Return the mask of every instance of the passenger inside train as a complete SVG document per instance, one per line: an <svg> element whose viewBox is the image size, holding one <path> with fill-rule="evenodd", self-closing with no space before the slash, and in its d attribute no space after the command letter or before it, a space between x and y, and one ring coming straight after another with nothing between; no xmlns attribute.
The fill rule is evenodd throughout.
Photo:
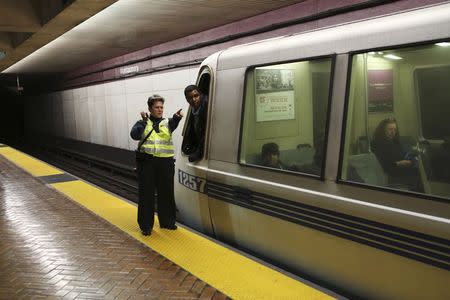
<svg viewBox="0 0 450 300"><path fill-rule="evenodd" d="M286 167L281 161L279 156L280 154L279 150L279 146L275 143L267 143L262 146L261 155L261 165L266 167L278 169L286 169Z"/></svg>
<svg viewBox="0 0 450 300"><path fill-rule="evenodd" d="M410 190L419 192L423 191L420 181L420 177L418 171L418 157L410 150L405 152L405 147L400 144L399 133L397 122L395 118L386 118L380 122L375 130L371 148L381 165L384 171L388 176L388 182L391 187L406 188Z"/></svg>
<svg viewBox="0 0 450 300"><path fill-rule="evenodd" d="M261 154L268 145L275 144L277 148L274 155L279 160L280 164L273 163L274 168L285 171L320 176L323 165L323 160L325 133L327 118L331 68L331 58L278 64L250 69L247 73L243 132L241 138L241 144L240 163L255 166L270 166L271 164L261 162Z"/></svg>
<svg viewBox="0 0 450 300"><path fill-rule="evenodd" d="M370 51L353 55L350 73L350 83L348 89L348 102L344 149L341 176L342 180L398 190L418 192L439 197L450 197L450 151L446 147L450 134L448 119L450 112L450 86L446 83L450 81L450 42L435 42L412 47L402 47L380 51Z"/></svg>

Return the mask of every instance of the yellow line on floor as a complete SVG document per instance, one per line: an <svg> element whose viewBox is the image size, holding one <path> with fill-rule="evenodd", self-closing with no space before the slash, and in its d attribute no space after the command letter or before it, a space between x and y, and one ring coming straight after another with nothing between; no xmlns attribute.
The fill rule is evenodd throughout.
<svg viewBox="0 0 450 300"><path fill-rule="evenodd" d="M87 183L80 181L73 181L69 182L51 184L55 188L148 246L202 280L231 297L237 299L332 299L329 296L306 285L258 263L211 241L182 228L175 231L161 230L156 223L151 236L147 237L142 236L136 222L137 210L135 206L124 201Z"/></svg>
<svg viewBox="0 0 450 300"><path fill-rule="evenodd" d="M19 151L13 148L9 147L0 147L0 154L20 167L25 170L32 174L32 175L37 177L50 175L63 174L63 172L45 163Z"/></svg>
<svg viewBox="0 0 450 300"><path fill-rule="evenodd" d="M151 236L145 237L141 235L136 221L137 209L135 205L129 203L85 182L79 180L52 184L54 188L72 199L140 241L213 287L234 299L334 299L326 294L256 262L229 249L180 227L176 231L162 230L158 227L157 219ZM25 163L17 162L18 159L34 160L26 155L19 155L16 150L8 150L6 156L0 147L0 153L26 170L35 172L35 166L40 162L35 159L34 163Z"/></svg>

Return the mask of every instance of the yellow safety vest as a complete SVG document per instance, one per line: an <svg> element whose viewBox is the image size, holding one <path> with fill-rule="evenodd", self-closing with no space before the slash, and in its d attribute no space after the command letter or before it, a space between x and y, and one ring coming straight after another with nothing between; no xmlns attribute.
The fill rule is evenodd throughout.
<svg viewBox="0 0 450 300"><path fill-rule="evenodd" d="M168 120L164 118L159 124L159 134L154 130L141 147L145 153L151 154L156 157L174 157L174 148L172 140L172 135L169 129L168 124ZM149 118L143 134L142 139L153 129L153 123Z"/></svg>

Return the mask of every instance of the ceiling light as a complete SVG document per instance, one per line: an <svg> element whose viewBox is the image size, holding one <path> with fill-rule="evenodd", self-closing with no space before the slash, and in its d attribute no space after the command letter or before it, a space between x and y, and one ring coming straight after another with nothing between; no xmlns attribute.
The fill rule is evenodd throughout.
<svg viewBox="0 0 450 300"><path fill-rule="evenodd" d="M383 56L383 57L394 60L399 60L403 58L392 54L387 54Z"/></svg>
<svg viewBox="0 0 450 300"><path fill-rule="evenodd" d="M438 42L440 43L435 43L435 45L442 47L450 47L450 42Z"/></svg>
<svg viewBox="0 0 450 300"><path fill-rule="evenodd" d="M376 52L372 51L367 54L371 55L375 55L375 53Z"/></svg>

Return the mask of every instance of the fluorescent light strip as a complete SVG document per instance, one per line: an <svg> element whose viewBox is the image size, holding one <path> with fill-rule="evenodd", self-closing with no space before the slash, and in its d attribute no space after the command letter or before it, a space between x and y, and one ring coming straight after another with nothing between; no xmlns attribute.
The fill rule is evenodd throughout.
<svg viewBox="0 0 450 300"><path fill-rule="evenodd" d="M438 42L440 43L435 43L435 45L442 47L450 47L450 42Z"/></svg>
<svg viewBox="0 0 450 300"><path fill-rule="evenodd" d="M392 54L387 54L383 56L383 57L394 60L399 60L403 58Z"/></svg>

